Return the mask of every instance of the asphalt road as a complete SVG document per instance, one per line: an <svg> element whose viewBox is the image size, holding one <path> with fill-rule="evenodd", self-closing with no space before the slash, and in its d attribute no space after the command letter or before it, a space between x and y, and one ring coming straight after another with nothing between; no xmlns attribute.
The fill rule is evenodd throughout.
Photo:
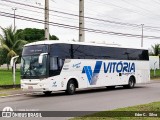
<svg viewBox="0 0 160 120"><path fill-rule="evenodd" d="M106 90L105 88L101 88L89 90L77 91L75 95L67 96L64 92L60 92L54 93L50 96L46 96L41 94L37 95L26 95L11 97L4 98L0 98L0 110L1 112L4 107L8 106L12 107L15 110L22 110L26 109L30 110L49 111L99 111L110 110L118 108L126 107L136 105L148 103L158 101L160 101L160 82L155 82L151 81L151 83L143 85L138 85L133 89L125 89L120 87L115 89L116 90Z"/></svg>

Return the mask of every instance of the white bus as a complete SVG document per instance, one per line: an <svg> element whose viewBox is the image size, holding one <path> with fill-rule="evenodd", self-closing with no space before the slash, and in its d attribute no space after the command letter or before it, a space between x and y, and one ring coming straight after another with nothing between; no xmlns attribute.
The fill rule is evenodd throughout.
<svg viewBox="0 0 160 120"><path fill-rule="evenodd" d="M65 43L53 41L40 41L25 45L22 53L21 62L21 87L23 90L38 91L44 92L45 94L49 94L53 91L58 91L60 90L65 91L69 94L75 94L76 89L98 87L106 86L108 88L113 88L116 86L123 86L129 88L134 88L135 84L144 83L149 83L150 79L149 61L148 50L139 48L140 49L134 48L128 48L113 46L99 44L89 43L81 43L77 42Z"/></svg>

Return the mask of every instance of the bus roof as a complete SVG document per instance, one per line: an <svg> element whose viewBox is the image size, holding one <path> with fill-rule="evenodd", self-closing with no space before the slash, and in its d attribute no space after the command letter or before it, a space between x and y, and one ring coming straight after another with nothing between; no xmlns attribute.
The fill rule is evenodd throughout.
<svg viewBox="0 0 160 120"><path fill-rule="evenodd" d="M59 43L68 44L72 44L87 45L94 46L109 47L124 48L131 48L129 47L120 46L117 44L110 44L102 43L98 44L100 43L96 43L82 42L76 42L72 41L74 42L70 41L64 42L65 41L53 40L46 40L42 41L39 41L26 44L25 46L41 45L43 45L55 44ZM133 47L130 49L146 49L144 48L133 48Z"/></svg>

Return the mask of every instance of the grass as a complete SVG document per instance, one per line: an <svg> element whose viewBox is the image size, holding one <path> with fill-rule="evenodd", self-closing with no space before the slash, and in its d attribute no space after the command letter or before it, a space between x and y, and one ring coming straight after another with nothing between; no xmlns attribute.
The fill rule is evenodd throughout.
<svg viewBox="0 0 160 120"><path fill-rule="evenodd" d="M151 79L156 79L160 78L160 69L157 69L156 72L156 76L154 76L154 70L151 70L150 73Z"/></svg>
<svg viewBox="0 0 160 120"><path fill-rule="evenodd" d="M4 96L8 96L8 94L0 94L0 97Z"/></svg>
<svg viewBox="0 0 160 120"><path fill-rule="evenodd" d="M12 70L0 69L0 85L12 85L13 83L12 74ZM20 84L20 70L16 70L16 84Z"/></svg>
<svg viewBox="0 0 160 120"><path fill-rule="evenodd" d="M129 120L127 119L132 120L159 120L159 117L135 117L135 113L146 113L146 116L148 112L154 113L154 115L157 111L159 114L157 115L160 115L160 102L154 102L152 103L141 105L130 107L116 109L112 111L108 111L100 112L94 114L88 115L81 117L77 117L70 120ZM109 115L110 112L110 114L117 113L117 115L115 114L112 116L120 116L118 117L104 117ZM127 115L125 114L129 114L132 116L128 117L120 117L123 115Z"/></svg>
<svg viewBox="0 0 160 120"><path fill-rule="evenodd" d="M8 92L13 91L20 90L20 88L9 88L7 89L0 89L0 93Z"/></svg>

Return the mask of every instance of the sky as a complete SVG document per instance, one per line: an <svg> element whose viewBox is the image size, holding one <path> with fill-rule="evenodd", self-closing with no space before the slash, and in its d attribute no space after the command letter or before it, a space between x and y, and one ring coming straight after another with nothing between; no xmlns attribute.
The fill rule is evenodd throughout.
<svg viewBox="0 0 160 120"><path fill-rule="evenodd" d="M142 24L144 24L144 36L151 36L160 37L160 0L101 0L85 0L85 5L84 16L98 19L100 20L96 20L90 19L85 18L85 28L112 32L138 35L142 35ZM78 17L70 15L58 13L63 12L71 14L78 15L79 13L79 0L49 0L50 7L50 22L68 25L73 26L78 26L79 24ZM18 9L15 11L16 15L28 17L41 20L44 20L44 9L38 9L34 7L30 7L16 4L12 3L11 2L16 2L38 7L44 8L44 0L9 0L3 1L5 0L0 0L0 8L1 8L0 12L5 12L13 14L12 8ZM118 44L122 46L133 47L141 47L141 38L121 36L106 34L85 31L85 42L91 42L111 44ZM50 33L55 35L62 41L69 41L73 40L78 41L78 30L65 28L56 26L50 25ZM16 25L17 29L32 28L36 28L43 29L45 24L27 21L16 19ZM145 48L151 48L151 45L160 44L160 38L149 39L144 37L143 42ZM13 25L14 18L5 17L0 15L0 26L5 27ZM7 1L12 1L10 2L5 2Z"/></svg>

